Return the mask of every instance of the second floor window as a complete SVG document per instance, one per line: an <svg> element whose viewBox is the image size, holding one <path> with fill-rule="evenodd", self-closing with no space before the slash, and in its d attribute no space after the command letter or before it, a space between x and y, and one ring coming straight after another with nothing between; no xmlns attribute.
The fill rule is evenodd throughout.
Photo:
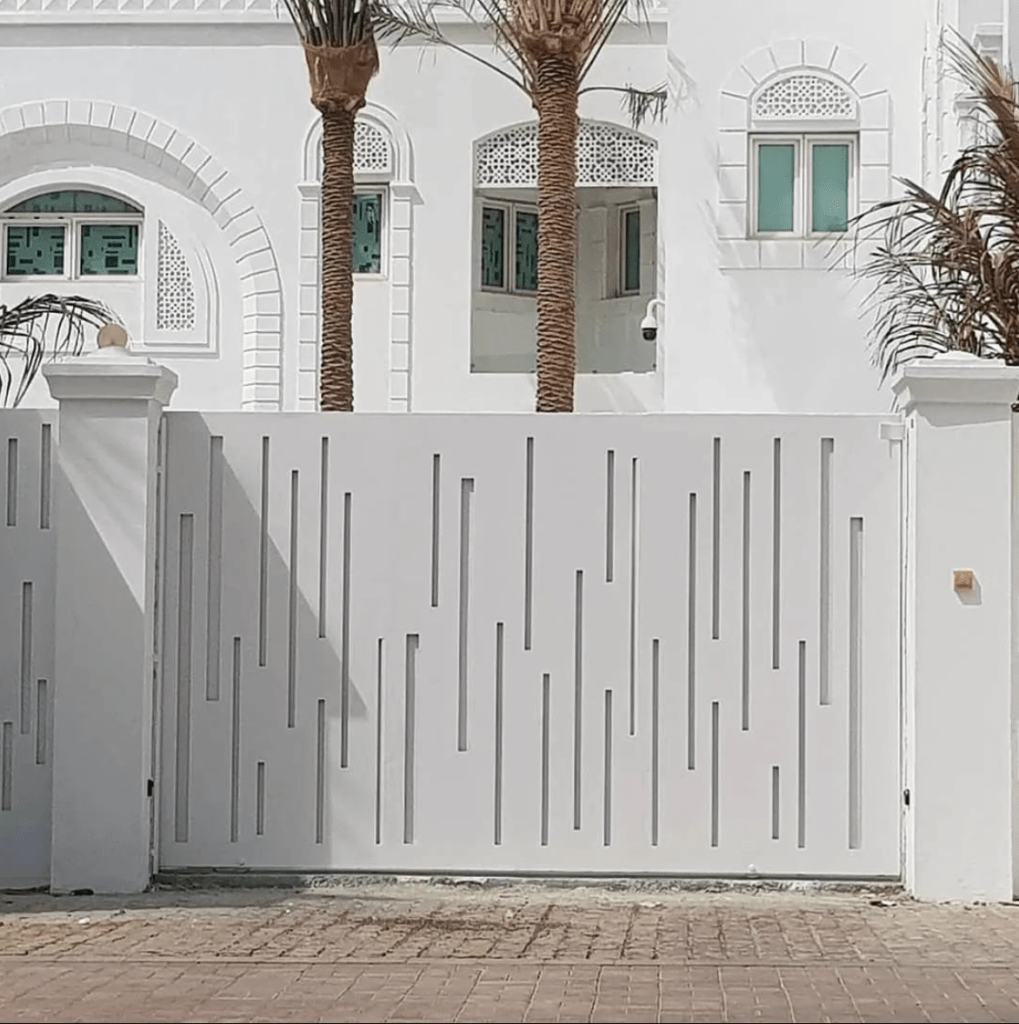
<svg viewBox="0 0 1019 1024"><path fill-rule="evenodd" d="M846 232L855 211L855 140L849 136L811 136L759 135L752 138L751 183L751 235L761 237L798 237Z"/></svg>

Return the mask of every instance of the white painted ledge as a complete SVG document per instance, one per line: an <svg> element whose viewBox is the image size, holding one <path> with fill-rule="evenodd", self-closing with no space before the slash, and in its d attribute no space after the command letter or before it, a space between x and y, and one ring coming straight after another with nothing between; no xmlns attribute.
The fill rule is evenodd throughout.
<svg viewBox="0 0 1019 1024"><path fill-rule="evenodd" d="M146 357L114 348L97 350L85 356L64 362L56 362L44 366L42 371L52 396L56 401L73 400L120 400L153 401L162 406L167 405L178 383L177 374Z"/></svg>

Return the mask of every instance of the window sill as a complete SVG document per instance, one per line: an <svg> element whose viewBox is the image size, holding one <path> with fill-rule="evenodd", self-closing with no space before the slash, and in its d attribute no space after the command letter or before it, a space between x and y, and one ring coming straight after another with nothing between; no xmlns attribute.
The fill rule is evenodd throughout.
<svg viewBox="0 0 1019 1024"><path fill-rule="evenodd" d="M719 265L722 270L764 269L795 270L840 270L847 271L851 269L850 259L853 243L848 241L829 242L822 237L791 239L757 238L742 240L719 241Z"/></svg>

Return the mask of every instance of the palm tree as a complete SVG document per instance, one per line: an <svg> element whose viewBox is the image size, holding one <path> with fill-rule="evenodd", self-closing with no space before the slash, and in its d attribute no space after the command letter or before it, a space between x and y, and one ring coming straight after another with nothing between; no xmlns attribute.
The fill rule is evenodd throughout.
<svg viewBox="0 0 1019 1024"><path fill-rule="evenodd" d="M323 132L323 169L321 185L321 298L320 409L327 411L353 411L353 341L352 337L353 273L354 132L356 112L364 106L368 84L380 67L369 0L283 0L302 41L310 77L311 103L321 112Z"/></svg>
<svg viewBox="0 0 1019 1024"><path fill-rule="evenodd" d="M84 347L86 326L100 329L108 323L121 323L118 315L102 303L79 296L45 295L24 300L11 307L0 305L0 408L18 406L41 368L48 349L51 358L80 354Z"/></svg>
<svg viewBox="0 0 1019 1024"><path fill-rule="evenodd" d="M588 90L581 87L610 35L633 2L640 15L646 11L642 0L411 0L398 6L379 3L375 19L377 36L397 41L416 38L451 47L491 68L522 89L534 105L538 120L538 191L537 412L572 412L576 358L575 265L577 239L576 208L576 173L579 95ZM472 23L486 29L505 64L491 62L448 37L434 16L442 9L458 11ZM666 103L665 87L645 92L628 86L619 89L635 126L650 113L661 117Z"/></svg>
<svg viewBox="0 0 1019 1024"><path fill-rule="evenodd" d="M908 179L899 178L904 194L874 207L855 218L857 241L878 242L856 274L877 281L867 303L874 315L872 342L874 359L885 379L908 361L954 349L1019 365L1019 108L1016 83L1010 72L960 39L943 42L951 69L968 91L978 135L953 162L938 195Z"/></svg>

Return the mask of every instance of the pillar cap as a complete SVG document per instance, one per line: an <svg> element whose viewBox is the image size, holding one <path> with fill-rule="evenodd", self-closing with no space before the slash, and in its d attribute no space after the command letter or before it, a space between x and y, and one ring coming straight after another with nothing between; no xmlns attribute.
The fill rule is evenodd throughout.
<svg viewBox="0 0 1019 1024"><path fill-rule="evenodd" d="M177 374L144 356L134 354L125 348L114 345L97 349L83 356L68 360L49 363L42 370L52 397L59 402L70 400L119 400L154 401L163 406L167 405L178 382Z"/></svg>
<svg viewBox="0 0 1019 1024"><path fill-rule="evenodd" d="M918 359L904 366L892 386L900 407L907 412L921 405L997 405L1009 407L1016 402L1019 391L1019 366L1009 366L1001 359L990 359L959 351L948 351L929 358Z"/></svg>

